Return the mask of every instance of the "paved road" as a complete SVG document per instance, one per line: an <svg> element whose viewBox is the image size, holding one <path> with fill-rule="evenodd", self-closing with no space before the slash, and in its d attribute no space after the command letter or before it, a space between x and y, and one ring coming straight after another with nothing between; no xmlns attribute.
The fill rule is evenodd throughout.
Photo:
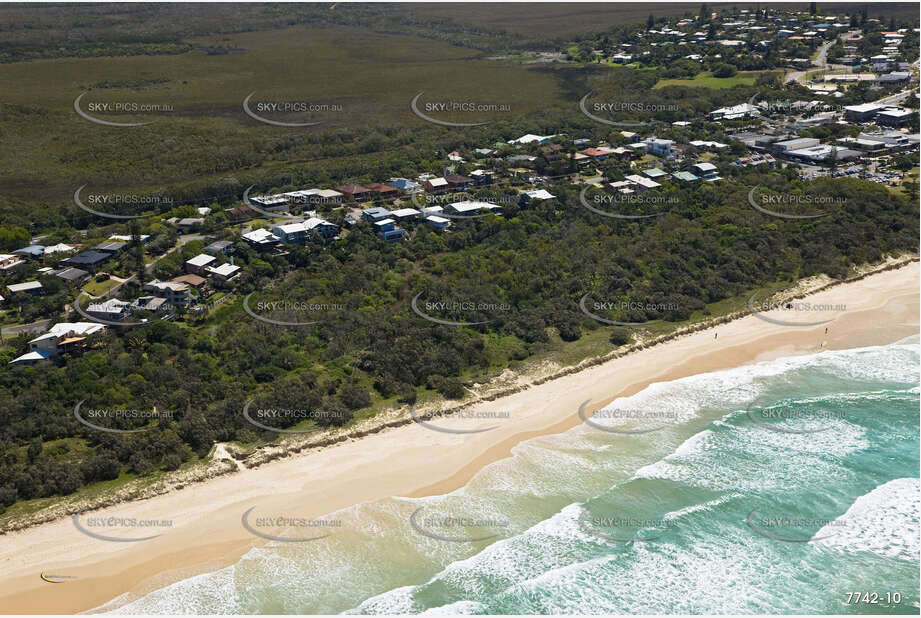
<svg viewBox="0 0 921 618"><path fill-rule="evenodd" d="M48 329L51 319L44 319L36 322L3 328L0 331L0 336L5 337L13 337L25 333L34 333L43 332Z"/></svg>

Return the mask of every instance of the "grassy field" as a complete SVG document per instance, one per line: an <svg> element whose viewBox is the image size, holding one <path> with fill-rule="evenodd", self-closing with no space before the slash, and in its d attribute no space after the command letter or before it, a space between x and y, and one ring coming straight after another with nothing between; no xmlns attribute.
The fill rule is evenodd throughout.
<svg viewBox="0 0 921 618"><path fill-rule="evenodd" d="M744 85L749 86L754 84L758 76L762 72L756 71L749 72L739 72L735 76L726 78L714 78L710 72L703 72L699 74L692 79L664 79L657 82L654 87L656 89L668 86L679 86L696 87L716 89L729 88L739 85Z"/></svg>
<svg viewBox="0 0 921 618"><path fill-rule="evenodd" d="M241 169L270 165L275 160L291 163L316 157L316 133L391 127L430 127L411 112L410 100L421 91L434 100L469 100L510 105L512 115L525 114L560 100L553 76L480 57L480 53L429 39L383 35L355 28L310 29L296 28L196 39L195 44L231 47L240 52L214 56L198 49L181 55L55 59L0 65L0 81L6 85L0 109L0 125L5 147L0 158L0 179L6 197L68 205L76 187L85 184L99 190L117 186L120 191L155 191L168 184L210 177L222 178ZM295 101L341 106L342 111L297 116L297 121L324 120L322 126L294 128L271 126L249 118L242 110L243 98L255 91L254 101ZM93 88L80 103L89 113L89 103L169 104L173 112L121 114L99 112L92 115L115 122L156 121L144 127L116 128L101 126L79 117L73 109L74 99L83 92L106 82L122 87ZM295 120L286 116L271 116L277 120Z"/></svg>

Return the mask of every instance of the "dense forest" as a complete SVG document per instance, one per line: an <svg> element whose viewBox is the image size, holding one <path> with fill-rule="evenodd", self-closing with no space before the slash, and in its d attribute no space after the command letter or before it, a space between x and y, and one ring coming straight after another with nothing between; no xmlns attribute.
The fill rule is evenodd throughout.
<svg viewBox="0 0 921 618"><path fill-rule="evenodd" d="M175 468L191 458L204 455L215 441L253 442L271 438L242 417L243 404L252 399L260 406L325 410L327 423L348 423L352 411L368 406L374 397L413 401L420 389L430 389L450 398L462 398L472 375L487 375L536 353L552 334L569 341L601 326L579 311L578 301L586 292L608 300L643 299L678 309L661 312L643 310L609 315L615 319L680 321L714 303L765 284L821 273L843 278L853 265L881 259L886 253L917 250L918 205L907 198L858 180L821 180L805 186L793 173L766 175L763 170L739 171L738 184L669 186L671 212L654 220L627 222L601 217L580 206L574 187L562 185L551 188L560 200L506 208L505 216L459 222L449 235L440 235L421 225L410 243L385 244L370 233L352 233L340 242L294 249L286 256L264 256L238 241L238 262L257 266L240 293L256 292L259 297L341 306L316 325L288 328L255 321L230 304L208 324L155 322L146 326L110 329L96 335L90 351L63 364L12 368L0 374L0 422L3 446L0 497L6 506L20 499L71 493L85 483L116 477L123 471L139 475ZM769 218L747 206L746 186L768 185L770 190L830 196L843 200L831 216L806 222ZM170 410L145 433L120 435L90 430L74 418L73 405L82 400L97 408ZM471 301L509 308L497 313L443 312L435 317L465 321L490 320L484 325L457 327L440 325L418 318L408 306L419 292L428 300ZM143 428L148 420L120 419L112 428ZM612 329L612 346L623 342L621 329ZM55 442L56 448L43 448L43 443L75 437L80 441Z"/></svg>

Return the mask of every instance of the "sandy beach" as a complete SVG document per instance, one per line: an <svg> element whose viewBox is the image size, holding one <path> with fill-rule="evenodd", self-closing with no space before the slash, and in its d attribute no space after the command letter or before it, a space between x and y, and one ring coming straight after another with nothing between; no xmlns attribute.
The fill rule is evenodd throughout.
<svg viewBox="0 0 921 618"><path fill-rule="evenodd" d="M90 611L124 594L140 595L186 577L229 565L250 549L269 542L248 532L240 519L250 507L257 513L316 518L345 507L395 496L424 496L450 492L462 486L484 466L507 456L515 445L532 437L564 431L580 423L579 406L587 401L591 413L618 397L634 394L650 384L787 356L891 343L919 333L919 263L912 264L832 287L808 297L809 303L835 307L798 316L795 321L827 322L812 326L793 326L748 316L567 375L472 408L495 418L433 418L431 425L458 430L495 428L477 433L447 433L412 424L286 458L146 500L121 504L95 512L91 516L170 520L171 527L139 531L134 536L160 535L139 542L110 542L84 535L70 517L0 537L0 611L10 613L72 613ZM786 311L772 310L762 316L779 320L793 320ZM40 578L42 573L63 576L60 583L50 583ZM612 441L630 439L629 435L612 436Z"/></svg>

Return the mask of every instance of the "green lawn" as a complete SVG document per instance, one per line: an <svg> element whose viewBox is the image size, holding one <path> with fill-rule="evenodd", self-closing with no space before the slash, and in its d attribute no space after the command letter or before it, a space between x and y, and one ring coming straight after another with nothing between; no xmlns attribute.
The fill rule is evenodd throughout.
<svg viewBox="0 0 921 618"><path fill-rule="evenodd" d="M119 282L111 278L104 281L99 282L92 280L81 289L89 295L97 297L115 287Z"/></svg>
<svg viewBox="0 0 921 618"><path fill-rule="evenodd" d="M739 72L735 76L727 78L719 78L713 77L711 72L703 72L699 74L692 79L664 79L657 82L654 87L656 89L668 86L679 86L698 87L716 89L727 88L731 88L738 85L754 85L755 81L761 72L759 71L752 71L750 72Z"/></svg>

